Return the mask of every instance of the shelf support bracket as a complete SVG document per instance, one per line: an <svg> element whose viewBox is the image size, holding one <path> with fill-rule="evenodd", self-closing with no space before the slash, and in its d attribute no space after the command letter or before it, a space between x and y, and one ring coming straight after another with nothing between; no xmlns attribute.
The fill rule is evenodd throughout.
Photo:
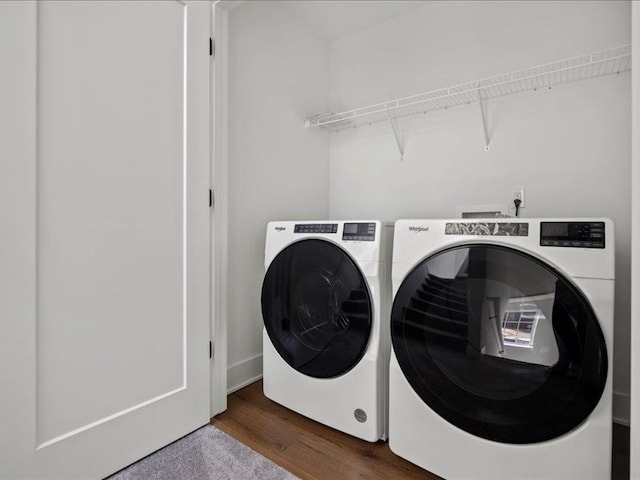
<svg viewBox="0 0 640 480"><path fill-rule="evenodd" d="M478 87L477 91L480 109L482 120L483 129L485 141L485 148L484 146L485 151L489 151L489 136L488 132L486 115L480 88Z"/></svg>
<svg viewBox="0 0 640 480"><path fill-rule="evenodd" d="M397 119L391 116L389 112L389 118L392 129L394 136L400 155L400 161L402 161L404 157L404 147L397 123Z"/></svg>

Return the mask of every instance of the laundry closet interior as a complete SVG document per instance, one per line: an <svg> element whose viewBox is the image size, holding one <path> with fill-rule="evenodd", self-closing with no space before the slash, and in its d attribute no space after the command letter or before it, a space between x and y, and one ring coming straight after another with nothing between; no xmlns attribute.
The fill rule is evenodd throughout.
<svg viewBox="0 0 640 480"><path fill-rule="evenodd" d="M521 188L527 193L520 217L608 217L615 223L616 270L613 369L613 415L616 422L629 425L631 200L631 77L623 58L631 41L630 2L250 2L222 4L226 26L216 41L216 59L226 66L226 105L216 118L223 166L226 175L228 246L226 293L228 388L230 393L260 378L262 371L262 321L260 295L264 272L265 229L270 220L459 218L463 212L496 211L513 216L512 193ZM586 63L610 58L593 69ZM493 90L477 87L499 83Z"/></svg>
<svg viewBox="0 0 640 480"><path fill-rule="evenodd" d="M188 0L108 1L0 1L0 206L2 221L0 257L0 307L5 328L0 336L0 384L7 388L0 404L0 478L104 478L210 423L221 425L237 412L249 422L239 441L267 441L267 453L284 454L283 442L268 437L278 428L292 448L287 452L335 468L319 478L341 476L324 447L347 466L361 460L370 470L351 470L361 476L424 478L425 471L451 478L480 477L454 468L478 465L485 478L512 478L548 464L562 465L559 476L588 477L590 460L606 478L612 420L639 449L640 374L637 321L640 292L639 232L640 186L640 3L627 0L533 1ZM302 364L274 341L279 330L289 346L309 334ZM309 366L333 348L347 362ZM251 414L264 413L281 423L269 429ZM424 399L446 383L438 408ZM437 450L454 443L459 447L452 462ZM431 368L442 384L406 367ZM640 458L631 458L631 478L640 476ZM313 434L321 439L316 446L305 443Z"/></svg>

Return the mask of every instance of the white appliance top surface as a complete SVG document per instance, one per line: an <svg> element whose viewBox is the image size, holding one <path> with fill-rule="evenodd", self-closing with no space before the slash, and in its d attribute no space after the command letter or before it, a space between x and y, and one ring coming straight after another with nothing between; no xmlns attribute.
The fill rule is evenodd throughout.
<svg viewBox="0 0 640 480"><path fill-rule="evenodd" d="M611 220L603 218L522 218L457 219L407 219L399 220L395 223L393 253L393 264L416 264L433 253L457 245L473 243L489 243L517 248L550 264L571 277L615 279L614 234L614 226ZM582 222L594 224L604 223L603 248L582 248L580 242L570 245L566 242L552 242L546 241L547 236L541 234L542 222ZM600 232L600 226L595 231ZM542 243L553 243L548 245Z"/></svg>
<svg viewBox="0 0 640 480"><path fill-rule="evenodd" d="M394 225L390 222L367 219L359 220L340 220L288 221L273 221L268 223L265 247L265 257L273 256L294 242L307 239L319 239L332 242L344 249L356 260L367 262L380 262L386 259L390 254L391 232Z"/></svg>

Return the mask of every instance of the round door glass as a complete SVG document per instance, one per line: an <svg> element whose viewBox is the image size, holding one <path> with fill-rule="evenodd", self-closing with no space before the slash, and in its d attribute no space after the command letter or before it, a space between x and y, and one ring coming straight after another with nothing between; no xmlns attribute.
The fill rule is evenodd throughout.
<svg viewBox="0 0 640 480"><path fill-rule="evenodd" d="M322 378L336 377L353 368L363 356L369 339L372 321L370 297L363 277L356 265L344 251L332 243L320 240L304 240L291 245L278 254L267 270L262 289L262 311L265 328L272 343L282 358L297 371L313 377Z"/></svg>
<svg viewBox="0 0 640 480"><path fill-rule="evenodd" d="M520 444L539 442L555 438L575 428L587 418L600 400L607 377L607 353L603 334L593 311L581 292L558 272L534 257L510 248L487 245L465 245L440 252L423 261L406 276L395 297L391 321L393 347L400 367L411 386L427 405L448 422L474 435L499 442Z"/></svg>

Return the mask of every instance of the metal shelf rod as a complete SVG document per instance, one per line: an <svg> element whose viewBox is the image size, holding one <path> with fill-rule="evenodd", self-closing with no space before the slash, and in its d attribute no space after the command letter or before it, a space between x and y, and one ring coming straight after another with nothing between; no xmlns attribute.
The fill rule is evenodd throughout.
<svg viewBox="0 0 640 480"><path fill-rule="evenodd" d="M627 45L594 53L569 58L510 73L433 91L342 112L317 115L306 120L307 127L321 127L336 130L398 118L419 113L448 108L457 105L479 101L481 105L486 144L488 148L488 134L482 102L492 98L576 81L630 70L631 56L631 46ZM411 108L412 112L404 114L403 110Z"/></svg>

